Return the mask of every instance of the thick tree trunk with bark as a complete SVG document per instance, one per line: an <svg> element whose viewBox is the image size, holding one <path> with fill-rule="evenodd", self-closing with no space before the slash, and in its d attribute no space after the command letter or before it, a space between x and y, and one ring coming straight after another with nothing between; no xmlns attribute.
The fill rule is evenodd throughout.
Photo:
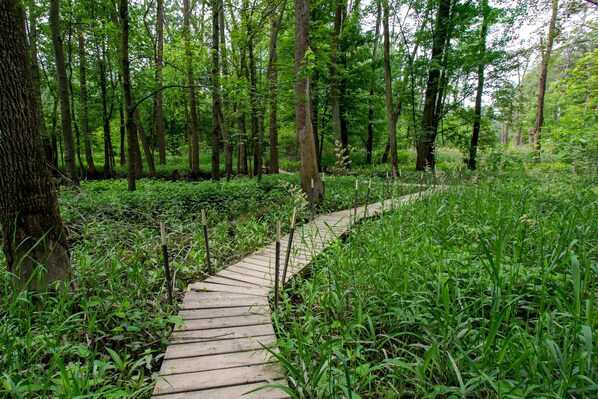
<svg viewBox="0 0 598 399"><path fill-rule="evenodd" d="M316 149L311 118L310 87L307 66L308 59L306 55L308 49L309 31L309 0L295 0L295 7L295 117L300 153L301 165L300 169L302 188L310 202L318 202L324 198L324 188L318 170ZM312 180L314 187L310 188Z"/></svg>
<svg viewBox="0 0 598 399"><path fill-rule="evenodd" d="M157 14L156 29L157 41L156 64L156 85L158 90L162 88L163 84L163 79L162 75L164 64L163 56L164 50L164 0L157 0ZM156 96L156 133L158 145L159 159L160 165L166 165L165 139L165 134L163 108L163 95L161 91L159 91Z"/></svg>
<svg viewBox="0 0 598 399"><path fill-rule="evenodd" d="M73 284L67 242L59 212L57 197L44 159L39 112L35 89L32 80L26 42L17 12L17 3L13 0L3 0L0 4L0 51L2 58L0 65L0 185L0 220L3 247L9 272L13 273L15 286L19 289L39 289L58 281L69 282Z"/></svg>
<svg viewBox="0 0 598 399"><path fill-rule="evenodd" d="M440 97L442 62L446 46L449 40L448 36L449 32L451 8L452 0L440 0L435 25L432 47L432 51L424 101L424 105L421 130L416 136L416 149L417 153L416 170L435 169L435 141L437 133L438 113L436 112L437 102Z"/></svg>
<svg viewBox="0 0 598 399"><path fill-rule="evenodd" d="M183 0L184 7L183 16L184 22L183 33L185 45L186 64L188 85L189 85L189 99L191 126L191 135L192 140L190 144L192 148L192 167L191 174L195 177L199 176L199 148L198 123L196 99L195 88L195 80L192 62L193 56L191 44L190 25L190 14L191 12L189 0Z"/></svg>
<svg viewBox="0 0 598 399"><path fill-rule="evenodd" d="M483 94L485 77L484 72L485 67L486 39L488 28L488 0L482 0L482 9L483 17L480 35L479 52L478 81L474 110L474 120L473 129L469 152L468 168L473 171L476 167L476 160L479 137L481 122L481 118L482 98Z"/></svg>
<svg viewBox="0 0 598 399"><path fill-rule="evenodd" d="M222 139L223 143L225 159L225 174L228 181L232 177L233 169L232 139L229 132L227 123L229 112L229 103L222 98L221 91L222 87L220 81L220 76L228 76L228 66L226 56L226 42L224 8L221 0L218 0L219 16L219 34L220 38L219 43L219 51L218 58L221 67L219 72L218 81L218 95L220 99L220 109L218 122L221 128Z"/></svg>
<svg viewBox="0 0 598 399"><path fill-rule="evenodd" d="M62 38L60 34L60 23L59 0L51 0L50 5L50 23L55 60L58 86L58 93L60 101L61 121L63 139L65 151L65 161L67 172L70 178L76 184L78 184L78 178L75 155L75 146L72 128L71 115L68 90L68 82L64 56L64 52L62 46Z"/></svg>
<svg viewBox="0 0 598 399"><path fill-rule="evenodd" d="M541 133L543 125L544 115L544 100L546 91L548 66L550 59L553 45L556 34L556 20L558 12L558 0L552 0L552 11L547 40L546 47L542 53L541 71L540 74L539 83L538 102L535 125L533 132L534 148L536 152L536 161L540 162L541 140Z"/></svg>

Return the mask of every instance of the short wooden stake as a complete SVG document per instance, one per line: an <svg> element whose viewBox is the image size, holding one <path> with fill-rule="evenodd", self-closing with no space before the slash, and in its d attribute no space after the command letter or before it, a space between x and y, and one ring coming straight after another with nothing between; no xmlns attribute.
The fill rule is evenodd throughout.
<svg viewBox="0 0 598 399"><path fill-rule="evenodd" d="M357 179L356 178L355 187L355 192L354 211L354 222L358 221L357 220L357 212L358 194L358 184L359 180Z"/></svg>
<svg viewBox="0 0 598 399"><path fill-rule="evenodd" d="M280 274L280 221L276 221L276 240L275 275L275 287L274 302L275 310L278 310L279 292L280 281L279 283ZM284 285L284 280L283 283Z"/></svg>
<svg viewBox="0 0 598 399"><path fill-rule="evenodd" d="M367 217L367 209L370 195L371 187L371 178L368 183L368 189L367 191L365 204L364 217Z"/></svg>
<svg viewBox="0 0 598 399"><path fill-rule="evenodd" d="M313 221L315 218L315 205L314 186L314 181L312 177L311 182L311 200L312 216L311 220Z"/></svg>
<svg viewBox="0 0 598 399"><path fill-rule="evenodd" d="M212 276L213 272L210 255L209 244L207 226L207 220L206 216L205 209L201 210L202 219L202 223L205 242L206 256L207 263L208 269L208 274Z"/></svg>
<svg viewBox="0 0 598 399"><path fill-rule="evenodd" d="M386 175L386 186L385 184L386 190L385 195L385 199L389 197L389 174L387 170Z"/></svg>
<svg viewBox="0 0 598 399"><path fill-rule="evenodd" d="M162 251L164 263L165 276L168 296L169 304L173 306L172 282L170 273L168 253L167 246L165 226L165 222L160 222L160 229L161 237Z"/></svg>
<svg viewBox="0 0 598 399"><path fill-rule="evenodd" d="M294 208L293 214L291 222L291 228L290 228L288 244L285 257L282 279L283 285L286 280L287 271L290 258L290 253L293 241L294 230L295 228L296 208Z"/></svg>

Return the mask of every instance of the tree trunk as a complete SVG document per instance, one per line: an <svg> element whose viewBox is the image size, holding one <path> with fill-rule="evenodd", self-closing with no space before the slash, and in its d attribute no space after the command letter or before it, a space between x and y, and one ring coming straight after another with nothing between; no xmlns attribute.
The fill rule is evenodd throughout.
<svg viewBox="0 0 598 399"><path fill-rule="evenodd" d="M316 149L311 118L310 89L309 78L307 74L307 66L308 58L306 54L308 49L309 33L309 0L295 0L295 64L294 68L295 76L295 118L300 152L301 166L300 170L302 187L310 202L317 202L324 199L324 188L318 172ZM311 188L312 181L314 186Z"/></svg>
<svg viewBox="0 0 598 399"><path fill-rule="evenodd" d="M371 66L371 72L372 76L370 82L369 102L368 107L368 135L366 143L366 164L372 164L373 143L374 129L373 125L374 119L374 106L376 78L375 76L376 68L376 60L380 27L381 13L382 13L381 6L381 1L377 0L377 9L374 38Z"/></svg>
<svg viewBox="0 0 598 399"><path fill-rule="evenodd" d="M36 100L39 105L38 109L39 109L38 117L45 157L49 165L54 165L55 161L53 157L53 151L50 134L46 129L42 103L40 73L38 57L37 34L37 15L35 1L29 0L29 54L31 63L32 79L35 92Z"/></svg>
<svg viewBox="0 0 598 399"><path fill-rule="evenodd" d="M156 82L157 90L161 89L163 85L163 79L162 75L164 64L163 56L164 50L164 0L157 0L157 17L156 25L157 43L156 66ZM165 139L163 107L163 95L161 91L159 91L156 96L156 132L158 145L159 159L160 165L166 165Z"/></svg>
<svg viewBox="0 0 598 399"><path fill-rule="evenodd" d="M191 123L191 129L192 141L190 144L192 147L192 168L191 173L193 177L199 177L199 149L198 124L197 111L194 74L192 62L193 56L191 44L190 23L190 14L191 12L189 0L183 0L184 12L183 16L184 22L183 32L185 47L187 77L189 88L189 100Z"/></svg>
<svg viewBox="0 0 598 399"><path fill-rule="evenodd" d="M270 7L270 29L269 52L267 74L269 86L269 150L270 154L269 163L269 173L275 174L279 173L278 139L277 114L278 103L277 98L278 74L277 64L278 60L277 46L278 36L280 25L285 11L286 1L284 1L281 7L280 15L276 17L276 4L273 2Z"/></svg>
<svg viewBox="0 0 598 399"><path fill-rule="evenodd" d="M544 117L544 100L546 91L548 66L550 59L553 45L556 34L556 20L558 12L558 0L552 0L552 13L549 28L546 47L542 54L541 69L539 83L538 103L534 131L533 129L534 149L536 153L535 158L538 163L540 161L541 141L541 134Z"/></svg>
<svg viewBox="0 0 598 399"><path fill-rule="evenodd" d="M442 62L446 45L449 41L448 34L450 22L451 6L451 0L440 0L439 3L433 38L431 58L424 101L424 106L421 131L416 136L416 149L417 153L416 170L422 171L428 168L435 169L435 148L434 144L437 133L437 118L436 105L439 97Z"/></svg>
<svg viewBox="0 0 598 399"><path fill-rule="evenodd" d="M8 269L14 276L13 281L16 289L41 289L55 282L63 281L75 283L72 279L68 246L59 211L57 198L44 157L41 137L40 114L30 68L26 42L17 12L17 3L13 0L0 1L0 53L3 57L0 67L0 131L2 135L0 142L0 218L3 248Z"/></svg>
<svg viewBox="0 0 598 399"><path fill-rule="evenodd" d="M221 128L220 122L221 106L221 102L219 94L219 74L220 70L219 63L219 21L220 5L218 0L212 0L212 52L211 50L212 60L211 82L212 90L212 135L211 137L212 151L211 159L212 163L212 180L220 180L220 150Z"/></svg>
<svg viewBox="0 0 598 399"><path fill-rule="evenodd" d="M337 164L343 164L346 169L349 164L345 162L345 156L348 155L348 147L343 139L342 128L341 99L341 79L338 71L340 62L339 57L340 50L339 43L344 17L346 13L346 5L344 0L335 0L336 4L335 10L332 41L329 70L330 74L331 107L332 119L332 130L334 139L336 144L341 146L343 152L337 153Z"/></svg>
<svg viewBox="0 0 598 399"><path fill-rule="evenodd" d="M478 81L474 110L474 120L473 129L469 152L468 168L471 170L475 170L476 166L476 160L481 121L481 117L482 99L484 87L484 82L485 78L484 73L485 63L486 43L486 39L488 28L488 0L482 0L482 13L483 17L480 35L479 50Z"/></svg>
<svg viewBox="0 0 598 399"><path fill-rule="evenodd" d="M397 119L394 116L394 110L392 98L392 79L390 65L389 11L388 0L383 0L383 42L384 64L386 99L386 105L388 126L389 138L389 149L391 161L391 175L395 177L398 173L397 147L396 126Z"/></svg>
<svg viewBox="0 0 598 399"><path fill-rule="evenodd" d="M220 124L223 143L225 159L225 171L226 179L228 180L232 177L233 169L232 139L229 132L227 123L229 112L229 103L222 98L221 92L222 86L220 82L220 76L219 74L218 85L218 93L220 100L219 124ZM226 56L226 44L224 8L221 0L219 0L219 31L220 41L219 39L220 49L219 60L221 60L221 76L228 76L228 68Z"/></svg>
<svg viewBox="0 0 598 399"><path fill-rule="evenodd" d="M126 113L127 150L127 171L128 191L136 191L136 178L138 174L136 155L135 149L138 148L133 114L134 110L132 101L130 71L129 48L129 25L128 0L121 0L120 11L120 18L122 26L122 42L121 51L123 86L124 98Z"/></svg>
<svg viewBox="0 0 598 399"><path fill-rule="evenodd" d="M248 43L249 55L250 89L249 95L250 99L251 119L251 128L253 152L253 175L260 177L262 145L262 140L259 125L259 111L258 104L257 81L256 64L254 55L253 40L253 35Z"/></svg>
<svg viewBox="0 0 598 399"><path fill-rule="evenodd" d="M52 35L52 42L54 51L58 86L58 92L60 104L62 133L63 137L65 152L65 160L67 173L74 184L78 185L78 178L75 155L75 149L71 118L71 113L69 100L67 75L60 31L59 0L51 0L50 7L50 24Z"/></svg>
<svg viewBox="0 0 598 399"><path fill-rule="evenodd" d="M154 161L147 138L144 131L142 122L139 113L139 112L136 108L134 112L134 117L137 123L136 124L137 128L137 132L141 141L144 153L148 167L149 175L154 178L157 177L157 174Z"/></svg>
<svg viewBox="0 0 598 399"><path fill-rule="evenodd" d="M79 61L80 65L79 65L81 97L81 126L83 135L85 151L85 156L89 175L95 176L96 172L96 168L94 163L91 144L88 116L87 82L86 75L86 64L85 41L82 32L79 31L78 39Z"/></svg>

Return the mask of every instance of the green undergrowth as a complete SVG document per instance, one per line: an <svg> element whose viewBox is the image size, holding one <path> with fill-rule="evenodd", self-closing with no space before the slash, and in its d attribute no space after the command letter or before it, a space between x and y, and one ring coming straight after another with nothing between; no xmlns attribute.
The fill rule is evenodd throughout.
<svg viewBox="0 0 598 399"><path fill-rule="evenodd" d="M165 221L176 299L181 298L187 283L203 279L208 276L200 209L206 209L212 258L216 268L221 268L271 242L274 238L276 221L281 219L284 231L288 230L293 209L297 206L299 224L308 219L311 211L298 186L298 175L264 176L261 182L244 178L218 182L175 182L141 179L136 192L128 192L125 180L82 182L81 189L60 189L61 213L68 233L74 274L79 288L71 292L15 292L0 255L0 397L36 398L148 398L152 391L173 324L182 322L176 315L176 307L167 304L158 224ZM317 212L329 212L353 206L355 199L355 176L326 176L326 200L318 205ZM372 174L371 202L402 188ZM363 204L367 195L367 185L362 180L358 202Z"/></svg>
<svg viewBox="0 0 598 399"><path fill-rule="evenodd" d="M288 375L288 393L297 398L598 398L598 291L598 208L596 183L565 169L543 166L532 170L476 174L465 184L403 207L379 219L365 221L353 230L346 240L331 247L315 261L307 278L294 280L284 294L274 319L279 340L280 354L276 354Z"/></svg>

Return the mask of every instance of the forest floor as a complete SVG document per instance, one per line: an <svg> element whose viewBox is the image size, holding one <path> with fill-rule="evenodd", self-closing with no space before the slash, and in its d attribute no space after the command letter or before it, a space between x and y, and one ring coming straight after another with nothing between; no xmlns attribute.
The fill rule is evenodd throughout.
<svg viewBox="0 0 598 399"><path fill-rule="evenodd" d="M281 350L278 356L287 373L291 397L373 397L471 395L475 397L590 397L597 393L598 347L593 341L597 330L596 299L598 231L596 178L571 167L543 165L532 167L504 164L487 172L444 171L435 177L455 187L446 193L361 225L345 240L316 258L305 278L294 279L282 295L281 306L274 320ZM261 183L243 178L225 182L171 182L142 179L136 192L127 192L124 180L83 182L81 190L61 189L61 211L69 233L74 270L80 289L73 292L13 292L7 270L1 267L0 304L0 396L73 398L150 397L172 326L182 324L175 307L167 303L158 226L160 221L167 224L169 251L178 300L188 283L207 277L200 210L207 211L212 256L218 270L272 241L277 219L287 232L292 211L297 206L300 220L307 220L312 212L299 189L296 175L265 176ZM407 194L425 184L420 174L408 173L395 182L386 180L383 170L361 171L358 203L365 202L367 181L372 179L371 202L384 196ZM326 176L326 201L315 210L320 213L353 207L355 200L355 176Z"/></svg>

